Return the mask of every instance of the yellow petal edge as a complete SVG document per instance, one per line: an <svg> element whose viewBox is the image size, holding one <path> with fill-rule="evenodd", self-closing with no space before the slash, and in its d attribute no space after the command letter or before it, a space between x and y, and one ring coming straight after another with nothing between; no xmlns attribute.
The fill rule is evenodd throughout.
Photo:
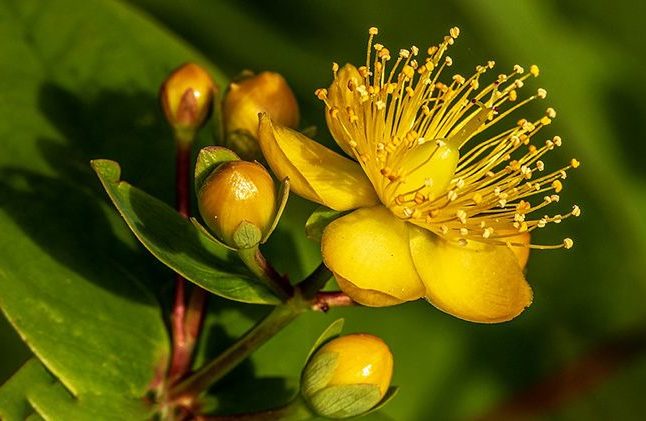
<svg viewBox="0 0 646 421"><path fill-rule="evenodd" d="M389 210L382 206L375 206L370 208L361 208L332 222L324 231L321 243L321 249L324 262L337 276L340 287L351 297L362 304L376 306L391 305L420 298L425 295L425 287L417 273L410 253L408 231L406 223L393 216Z"/></svg>
<svg viewBox="0 0 646 421"><path fill-rule="evenodd" d="M359 164L338 154L298 132L282 126L273 125L268 115L262 114L260 118L259 133L259 141L264 157L276 175L282 179L289 176L291 184L291 190L303 197L338 211L344 211L374 205L379 201L372 185Z"/></svg>
<svg viewBox="0 0 646 421"><path fill-rule="evenodd" d="M496 323L511 320L532 303L532 290L524 278L518 259L512 250L506 246L495 246L470 243L466 246L459 246L445 241L419 228L411 228L410 238L411 254L418 272L426 287L426 298L437 308L456 317L469 321L483 323Z"/></svg>

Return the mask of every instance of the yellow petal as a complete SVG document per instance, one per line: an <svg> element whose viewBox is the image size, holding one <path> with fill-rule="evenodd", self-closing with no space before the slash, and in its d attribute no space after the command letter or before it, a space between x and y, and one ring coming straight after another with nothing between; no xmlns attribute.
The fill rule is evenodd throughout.
<svg viewBox="0 0 646 421"><path fill-rule="evenodd" d="M369 208L361 208L332 222L324 231L321 244L324 262L341 280L341 287L345 281L360 290L370 290L364 294L353 293L353 287L344 291L360 302L364 301L367 305L391 305L397 303L391 297L401 301L416 300L425 294L425 288L415 269L410 253L407 224L394 216L383 205ZM379 297L371 292L384 294Z"/></svg>
<svg viewBox="0 0 646 421"><path fill-rule="evenodd" d="M259 132L259 141L264 157L276 175L281 179L289 176L291 190L305 198L339 211L351 210L356 208L375 205L379 201L372 185L359 164L336 153L296 131L278 125L274 126L267 115L263 114L260 119Z"/></svg>
<svg viewBox="0 0 646 421"><path fill-rule="evenodd" d="M354 93L348 89L348 83L354 83L355 87L361 85L363 80L355 66L347 64L337 72L336 77L330 86L328 92L328 99L330 106L340 110L344 110L354 101ZM333 113L329 109L326 113L326 121L329 129L333 137L337 143L349 156L354 157L353 153L349 143L351 139L342 126L338 118L333 117Z"/></svg>
<svg viewBox="0 0 646 421"><path fill-rule="evenodd" d="M514 253L522 270L526 265L529 258L530 250L529 246L511 246L511 249ZM514 236L505 238L505 240L514 243L529 245L530 243L530 232L525 232Z"/></svg>
<svg viewBox="0 0 646 421"><path fill-rule="evenodd" d="M414 227L411 231L411 253L419 274L426 286L426 298L435 306L441 310L464 320L483 323L493 323L511 320L532 303L532 292L524 277L517 258L510 248L503 246L493 246L470 242L467 246L460 246L449 243L420 228Z"/></svg>
<svg viewBox="0 0 646 421"><path fill-rule="evenodd" d="M356 302L365 306L378 307L390 306L400 304L405 301L381 292L370 289L363 289L359 288L349 281L337 274L335 274L335 278L340 289L353 299Z"/></svg>

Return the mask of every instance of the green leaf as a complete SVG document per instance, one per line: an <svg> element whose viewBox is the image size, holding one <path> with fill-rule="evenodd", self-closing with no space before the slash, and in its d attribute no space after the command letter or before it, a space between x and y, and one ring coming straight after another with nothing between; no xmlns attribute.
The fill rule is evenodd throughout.
<svg viewBox="0 0 646 421"><path fill-rule="evenodd" d="M288 201L290 190L290 182L288 176L281 182L277 197L279 198L273 222L263 237L261 243L265 243L269 238L277 226L280 221Z"/></svg>
<svg viewBox="0 0 646 421"><path fill-rule="evenodd" d="M328 387L320 391L310 398L309 404L320 414L328 417L339 418L345 418L362 414L370 409L380 401L380 392L378 386L371 384L358 384L354 385L340 385Z"/></svg>
<svg viewBox="0 0 646 421"><path fill-rule="evenodd" d="M242 272L241 265L230 251L216 244L188 220L182 217L174 210L164 203L120 180L121 169L117 163L109 160L94 160L92 164L106 191L132 231L147 249L162 262L189 280L215 294L236 301L261 304L275 304L280 302L264 285L253 280Z"/></svg>
<svg viewBox="0 0 646 421"><path fill-rule="evenodd" d="M0 388L0 418L6 421L23 420L35 412L28 399L28 393L36 387L43 385L49 385L55 382L55 379L38 360L32 359L27 362L4 384Z"/></svg>
<svg viewBox="0 0 646 421"><path fill-rule="evenodd" d="M239 249L249 249L257 246L260 242L262 238L262 233L259 228L255 225L244 220L237 228L233 236L233 241Z"/></svg>
<svg viewBox="0 0 646 421"><path fill-rule="evenodd" d="M119 393L99 394L81 394L75 397L47 371L43 364L36 359L31 359L21 367L17 373L6 383L0 387L0 418L6 421L16 421L28 419L49 419L92 420L96 419L115 420L142 420L149 419L152 413L152 408L144 402L143 398L134 399L125 397Z"/></svg>
<svg viewBox="0 0 646 421"><path fill-rule="evenodd" d="M303 371L301 389L303 395L309 399L319 391L325 388L334 374L335 369L338 363L338 353L334 352L325 352L316 355L308 361Z"/></svg>
<svg viewBox="0 0 646 421"><path fill-rule="evenodd" d="M362 415L370 414L380 410L387 404L397 395L399 391L399 387L395 386L389 387L381 401L371 409Z"/></svg>
<svg viewBox="0 0 646 421"><path fill-rule="evenodd" d="M339 336L342 332L345 321L343 318L340 318L331 323L321 334L317 339L310 351L306 359L306 363L320 346L332 339Z"/></svg>
<svg viewBox="0 0 646 421"><path fill-rule="evenodd" d="M323 206L319 206L309 217L305 225L305 233L307 238L320 243L323 232L329 223L349 212L342 212L333 210Z"/></svg>
<svg viewBox="0 0 646 421"><path fill-rule="evenodd" d="M202 148L198 154L194 174L194 180L196 192L200 189L208 175L220 165L227 162L240 160L240 158L232 151L226 148L217 146L207 146L209 147Z"/></svg>

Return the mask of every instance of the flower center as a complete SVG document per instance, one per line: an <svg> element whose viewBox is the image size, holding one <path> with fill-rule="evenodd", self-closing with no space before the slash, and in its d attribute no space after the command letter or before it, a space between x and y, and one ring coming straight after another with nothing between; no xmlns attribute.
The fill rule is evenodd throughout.
<svg viewBox="0 0 646 421"><path fill-rule="evenodd" d="M530 101L546 98L547 92L542 88L525 100L519 100L518 91L530 76L538 77L539 69L533 65L527 73L517 64L510 73L497 75L493 83L480 87L480 77L496 65L493 61L476 67L474 74L468 78L454 74L449 85L440 81L440 76L454 61L443 54L459 35L459 28L453 28L440 44L429 48L424 59L418 59L419 49L400 50L394 65L389 67L390 51L381 44L371 44L377 28L370 28L366 65L358 68L333 64L334 81L329 90L320 89L315 93L328 106L327 122L334 137L342 148L359 162L372 183L381 201L397 216L451 240L464 243L469 240L498 244L510 244L518 235L581 213L576 205L569 213L530 219L525 215L559 201L558 193L562 190L566 171L579 165L574 158L569 165L548 174L534 177L546 168L540 157L562 143L558 135L538 146L532 143L532 137L550 123L557 113L549 107L544 116L535 121L519 120L515 126L474 145L468 145L473 138ZM561 245L549 246L528 245L536 248L572 247L572 240L566 238ZM542 193L543 200L532 204L529 199Z"/></svg>

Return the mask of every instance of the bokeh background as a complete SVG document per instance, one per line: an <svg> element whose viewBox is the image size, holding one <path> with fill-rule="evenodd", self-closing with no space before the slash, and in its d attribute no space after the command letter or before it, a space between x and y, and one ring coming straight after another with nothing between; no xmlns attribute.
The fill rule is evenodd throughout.
<svg viewBox="0 0 646 421"><path fill-rule="evenodd" d="M482 326L454 319L421 302L383 309L336 309L327 315L311 314L297 321L233 374L216 391L222 411L233 410L242 403L260 408L289 394L311 342L328 323L338 317L346 317L346 330L376 333L390 344L396 359L395 383L402 387L398 396L382 412L395 420L460 419L534 416L552 419L640 419L646 411L646 210L646 45L642 31L646 22L646 3L623 0L425 1L240 1L230 0L34 1L3 0L0 9L0 174L0 208L10 213L15 199L21 199L24 224L50 226L47 238L39 238L45 249L72 250L86 258L108 255L134 266L151 280L149 287L160 297L169 294L169 273L135 245L122 225L116 235L131 246L128 252L111 253L112 242L103 243L105 217L94 205L110 208L87 162L97 156L121 161L125 178L163 200L172 203L173 149L156 102L156 88L167 72L188 59L207 65L221 83L244 69L278 71L286 77L300 101L304 126L317 125L320 141L329 143L321 105L312 92L330 83L330 62L362 62L368 26L380 27L379 41L394 51L414 44L423 48L440 40L452 25L460 26L463 32L450 53L462 73L493 57L501 68L539 63L542 77L529 83L528 93L540 86L548 89L548 102L559 114L544 135L561 134L565 144L548 158L554 166L575 156L584 164L568 178L560 205L565 209L578 202L584 215L540 233L536 242L549 243L570 235L576 242L574 249L532 253L527 274L536 294L533 306L516 320L500 325ZM319 263L318 246L304 238L302 227L314 205L292 198L285 218L266 250L279 268L297 279ZM235 306L214 299L207 324L210 339L201 345L201 358L221 348L267 310L261 307ZM9 377L31 354L3 317L0 322L0 382ZM28 183L36 180L19 174L21 168L55 183L27 198L11 183ZM69 217L49 217L48 208L63 206ZM74 248L78 238L94 243L95 249ZM546 103L525 109L531 115L541 115ZM209 133L202 134L201 144L209 143Z"/></svg>

